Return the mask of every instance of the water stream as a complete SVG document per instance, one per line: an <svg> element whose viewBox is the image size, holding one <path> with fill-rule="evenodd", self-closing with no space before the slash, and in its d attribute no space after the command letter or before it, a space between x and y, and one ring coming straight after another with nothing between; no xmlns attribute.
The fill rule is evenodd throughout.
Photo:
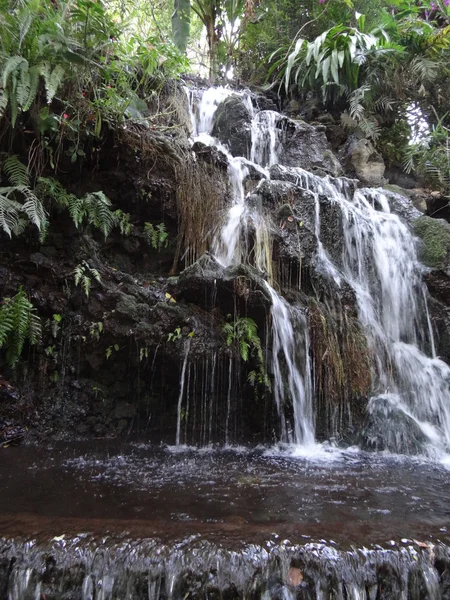
<svg viewBox="0 0 450 600"><path fill-rule="evenodd" d="M351 180L317 176L299 168L279 166L283 137L278 112L256 110L249 94L240 94L252 117L249 158L237 157L211 136L217 107L232 91L213 87L198 97L189 91L193 137L218 148L227 159L232 193L227 213L219 216L212 252L224 268L245 262L264 276L267 294L271 300L268 362L281 434L274 447L230 447L240 416L233 403L238 395L236 358L230 355L221 364L217 352L206 353L199 365L190 360L191 339L185 341L176 407L176 433L168 446L139 441L107 440L20 447L2 451L0 466L0 600L390 600L445 600L450 598L449 471L439 460L450 448L450 368L436 356L430 315L413 237L404 222L390 210L389 199L382 190L356 189ZM248 201L246 179L253 168L266 181L276 164L277 176L312 194L317 271L339 291L347 285L354 293L360 323L374 358L372 366L372 394L366 409L375 422L374 437L383 436L397 452L409 452L414 438L418 443L417 457L363 451L358 447L338 448L332 443L315 444L315 400L307 309L298 302L288 302L272 276L270 245L274 225L260 207ZM324 200L335 207L341 220L343 244L339 252L325 243ZM188 419L197 430L202 448L188 447ZM213 448L213 429L222 426L226 448ZM217 389L225 381L227 386L223 412L218 411Z"/></svg>
<svg viewBox="0 0 450 600"><path fill-rule="evenodd" d="M355 189L353 182L344 178L320 177L302 169L279 165L279 171L301 188L313 193L315 201L315 233L317 240L317 270L339 287L345 282L355 291L360 322L375 360L372 368L373 394L369 404L369 412L376 413L379 406L380 429L397 427L396 414L406 421L406 428L419 431L424 440L422 451L433 456L443 456L450 447L450 368L436 357L432 330L422 278L422 270L417 258L415 241L407 225L390 210L388 198L381 189ZM211 137L215 112L221 101L232 92L220 88L210 88L203 93L196 109L197 119L191 109L192 119L197 122L194 131L223 152L227 158L233 196L228 213L216 236L212 249L223 266L249 261L263 273L271 273L270 254L264 247L270 243L270 226L265 215L256 208L247 206L244 181L248 174L250 165L258 169L263 178L271 179L267 168L278 163L283 139L279 124L282 117L274 111L259 111L254 108L249 94L240 93L252 117L250 161L243 157L233 157L227 148ZM282 441L306 445L314 444L314 407L310 365L304 357L309 356L307 324L302 316L305 334L295 337L292 320L294 308L289 306L271 285L266 283L272 302L272 373L274 380L274 395L278 410ZM342 256L332 259L322 242L320 196L324 196L340 209L344 241ZM257 261L251 261L246 250L249 223L256 224L255 242ZM288 404L293 407L293 420L291 424L286 423L285 408ZM398 452L404 451L404 444L397 444ZM299 345L303 346L300 353L295 350ZM391 441L396 435L389 432Z"/></svg>

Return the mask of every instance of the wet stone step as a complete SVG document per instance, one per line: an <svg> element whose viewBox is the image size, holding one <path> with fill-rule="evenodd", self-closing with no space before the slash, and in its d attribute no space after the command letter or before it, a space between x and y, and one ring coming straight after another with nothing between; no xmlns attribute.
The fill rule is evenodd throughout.
<svg viewBox="0 0 450 600"><path fill-rule="evenodd" d="M217 544L211 544L194 536L169 545L153 540L115 541L110 538L99 539L82 536L67 539L63 536L49 541L0 540L0 600L105 600L122 599L175 600L205 598L231 600L235 598L290 600L312 599L317 600L433 600L450 598L450 548L441 544L418 544L411 541L388 548L338 550L334 545L324 543L295 546L286 541L276 544L269 542L265 545L244 545L238 550L228 550Z"/></svg>

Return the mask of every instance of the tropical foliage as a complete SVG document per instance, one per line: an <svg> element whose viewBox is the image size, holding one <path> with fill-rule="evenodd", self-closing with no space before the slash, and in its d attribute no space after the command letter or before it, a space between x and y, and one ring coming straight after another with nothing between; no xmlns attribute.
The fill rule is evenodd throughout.
<svg viewBox="0 0 450 600"><path fill-rule="evenodd" d="M33 305L29 300L24 290L20 288L17 294L11 298L4 298L2 306L0 308L0 347L6 351L6 358L8 363L11 367L15 367L22 353L25 343L28 341L30 345L35 345L40 342L42 334L40 319Z"/></svg>

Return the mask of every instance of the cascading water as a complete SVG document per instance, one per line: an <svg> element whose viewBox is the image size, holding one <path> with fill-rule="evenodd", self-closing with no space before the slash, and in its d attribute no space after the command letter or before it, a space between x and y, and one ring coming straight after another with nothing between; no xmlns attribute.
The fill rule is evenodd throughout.
<svg viewBox="0 0 450 600"><path fill-rule="evenodd" d="M344 282L354 290L360 320L373 358L373 396L368 405L369 414L377 413L377 405L399 413L424 436L428 452L443 452L450 447L450 368L435 356L433 336L413 235L397 215L391 213L386 195L375 189L356 190L352 180L317 176L300 168L280 166L276 167L300 188L313 194L315 205L314 229L317 242L316 261L318 271L340 288ZM250 161L242 157L235 157L211 136L216 108L231 91L222 88L211 88L204 92L197 109L195 132L224 152L228 160L233 199L224 223L215 237L213 252L224 267L235 263L250 262L265 274L271 273L270 256L262 248L270 237L270 224L259 209L247 205L244 182L251 168L257 168L262 178L270 179L268 169L279 161L282 137L278 126L281 116L274 111L254 111L249 94L241 94L252 119ZM268 283L268 292L272 301L272 373L274 377L274 395L278 408L283 441L312 445L314 439L314 413L306 317L287 304ZM341 214L344 241L342 255L331 257L322 240L320 206L321 195L337 206ZM250 260L246 247L250 223L252 228L256 248ZM305 332L301 339L294 334L293 321L299 317ZM286 424L285 405L292 405L293 415L292 424ZM429 359L424 350L429 347L434 357ZM296 352L300 344L302 353Z"/></svg>
<svg viewBox="0 0 450 600"><path fill-rule="evenodd" d="M244 181L249 173L249 164L265 178L270 178L265 168L277 163L280 143L277 124L281 117L277 112L268 110L255 113L249 96L244 94L244 102L252 117L251 133L252 137L250 162L243 157L233 157L226 148L211 136L215 112L220 103L230 93L223 88L210 88L203 93L198 110L199 118L194 130L202 141L207 141L222 151L228 159L228 169L233 195L232 203L224 223L215 239L213 250L218 261L225 267L235 263L247 262L248 254L241 246L241 240L246 238L247 223L252 222L255 233L254 266L269 276L272 272L270 255L266 247L269 239L268 224L261 213L247 206ZM266 283L272 302L273 343L272 362L275 396L281 425L282 441L307 445L314 444L311 377L307 365L308 347L303 354L303 360L298 358L295 348L293 321L294 310L282 299L270 285ZM293 406L293 422L291 427L287 426L283 408L287 402ZM305 316L301 314L300 318L304 333L303 346L309 343ZM284 375L280 360L282 355L287 372L287 385L284 384ZM191 118L195 115L191 105Z"/></svg>

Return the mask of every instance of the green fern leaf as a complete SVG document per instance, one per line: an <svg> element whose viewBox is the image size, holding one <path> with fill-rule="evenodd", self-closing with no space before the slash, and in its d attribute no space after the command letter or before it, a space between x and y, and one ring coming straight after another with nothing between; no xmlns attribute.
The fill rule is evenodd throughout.
<svg viewBox="0 0 450 600"><path fill-rule="evenodd" d="M35 224L39 231L45 231L47 224L47 214L42 203L36 195L28 188L24 188L21 190L24 195L27 201L23 204L22 210L25 212L32 223Z"/></svg>
<svg viewBox="0 0 450 600"><path fill-rule="evenodd" d="M35 99L38 90L39 80L39 73L38 68L35 66L30 68L28 72L29 76L29 86L28 97L23 100L22 106L22 110L25 111L29 110Z"/></svg>
<svg viewBox="0 0 450 600"><path fill-rule="evenodd" d="M18 82L17 86L16 95L17 102L19 107L23 110L23 106L25 105L28 100L30 93L31 83L31 79L30 74L28 68L28 64L27 62L20 65Z"/></svg>
<svg viewBox="0 0 450 600"><path fill-rule="evenodd" d="M50 104L56 94L61 83L63 79L65 72L64 68L60 65L56 65L51 73L49 81L46 83L46 87L47 103Z"/></svg>
<svg viewBox="0 0 450 600"><path fill-rule="evenodd" d="M16 188L0 188L0 228L11 238L13 232L15 233L18 227L20 219L19 215L22 208L21 204L9 198L3 191L13 190Z"/></svg>
<svg viewBox="0 0 450 600"><path fill-rule="evenodd" d="M3 164L3 169L9 180L12 185L17 186L29 186L29 176L28 169L20 160L17 155L9 155Z"/></svg>
<svg viewBox="0 0 450 600"><path fill-rule="evenodd" d="M10 76L12 74L16 71L21 63L29 64L24 57L20 56L10 56L7 60L3 68L2 77L3 88L7 87Z"/></svg>
<svg viewBox="0 0 450 600"><path fill-rule="evenodd" d="M9 97L7 89L0 89L0 118L4 116L9 101Z"/></svg>
<svg viewBox="0 0 450 600"><path fill-rule="evenodd" d="M90 290L91 286L91 280L88 276L84 275L83 276L81 281L81 285L84 291L86 296L89 297Z"/></svg>

